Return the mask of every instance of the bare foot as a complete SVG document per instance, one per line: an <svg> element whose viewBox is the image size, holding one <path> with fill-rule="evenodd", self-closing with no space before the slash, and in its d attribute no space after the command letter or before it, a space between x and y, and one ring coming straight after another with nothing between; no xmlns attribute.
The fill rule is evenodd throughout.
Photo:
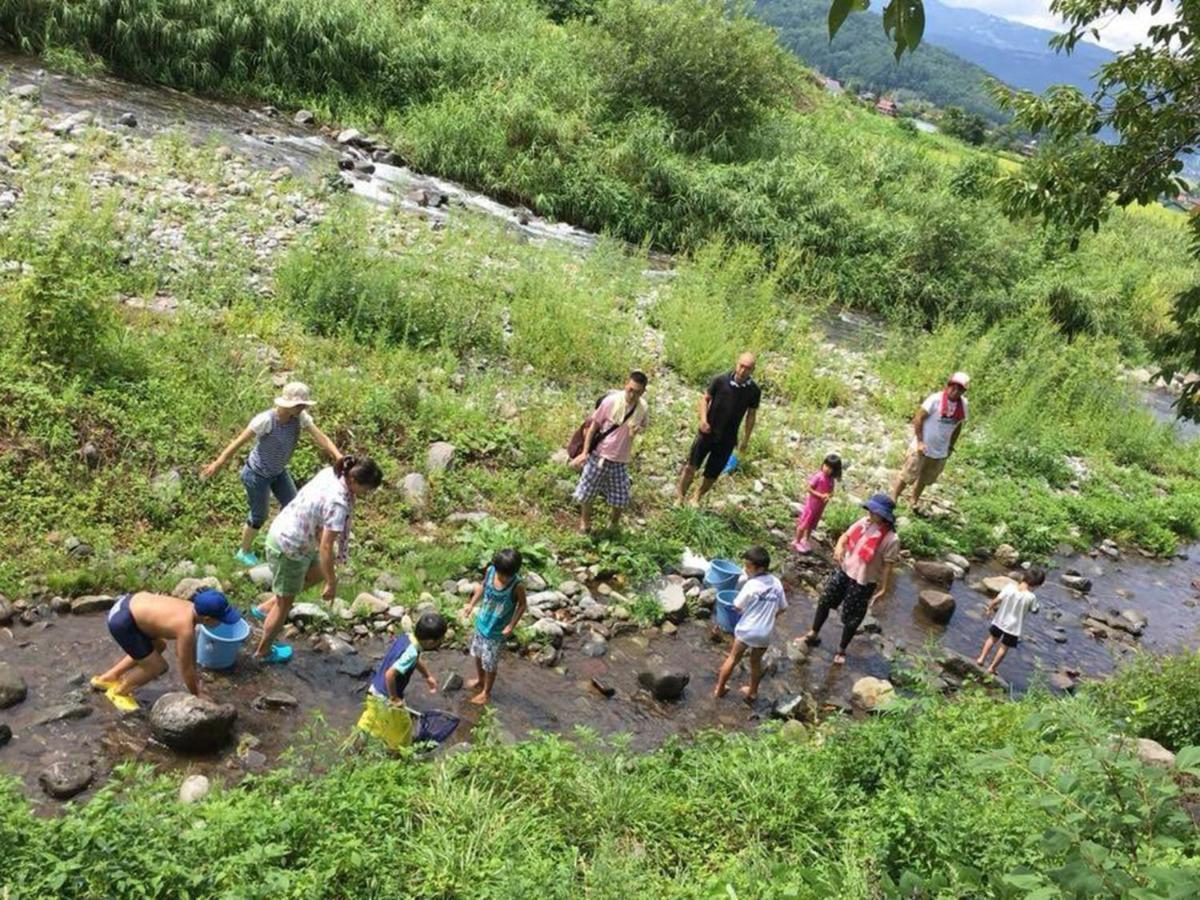
<svg viewBox="0 0 1200 900"><path fill-rule="evenodd" d="M486 705L489 701L491 697L487 694L482 692L470 698L469 702L478 705Z"/></svg>
<svg viewBox="0 0 1200 900"><path fill-rule="evenodd" d="M819 646L821 642L819 636L814 632L811 631L802 638L802 639L805 644L811 647Z"/></svg>
<svg viewBox="0 0 1200 900"><path fill-rule="evenodd" d="M838 652L833 658L832 662L836 665L841 665L845 663L846 659L844 653Z"/></svg>
<svg viewBox="0 0 1200 900"><path fill-rule="evenodd" d="M466 686L469 690L473 690L477 691L482 688L483 683L481 679L475 678L468 682L467 682Z"/></svg>
<svg viewBox="0 0 1200 900"><path fill-rule="evenodd" d="M757 698L757 692L752 693L749 686L744 686L739 689L746 703L753 703Z"/></svg>
<svg viewBox="0 0 1200 900"><path fill-rule="evenodd" d="M984 664L984 656L981 656L976 659L975 662L977 666L982 668Z"/></svg>
<svg viewBox="0 0 1200 900"><path fill-rule="evenodd" d="M989 675L995 676L997 672L996 666L991 666L986 670Z"/></svg>
<svg viewBox="0 0 1200 900"><path fill-rule="evenodd" d="M728 691L728 687L724 684L720 684L716 686L713 694L714 698L721 698L726 695Z"/></svg>

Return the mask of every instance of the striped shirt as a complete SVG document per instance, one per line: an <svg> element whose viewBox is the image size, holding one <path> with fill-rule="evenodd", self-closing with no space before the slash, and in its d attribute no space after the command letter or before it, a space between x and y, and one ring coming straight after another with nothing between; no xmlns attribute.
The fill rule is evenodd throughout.
<svg viewBox="0 0 1200 900"><path fill-rule="evenodd" d="M275 477L285 471L295 450L301 428L310 428L314 422L307 412L303 411L286 422L278 421L276 410L272 408L253 417L247 427L256 434L258 439L245 464L258 475L269 478Z"/></svg>

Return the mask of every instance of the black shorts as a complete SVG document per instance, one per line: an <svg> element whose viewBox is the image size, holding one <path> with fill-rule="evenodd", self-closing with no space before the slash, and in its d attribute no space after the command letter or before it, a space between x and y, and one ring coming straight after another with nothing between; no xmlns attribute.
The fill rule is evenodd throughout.
<svg viewBox="0 0 1200 900"><path fill-rule="evenodd" d="M732 438L699 432L689 451L688 463L697 470L703 466L703 477L710 479L716 479L720 476L736 446L736 433Z"/></svg>
<svg viewBox="0 0 1200 900"><path fill-rule="evenodd" d="M989 633L991 637L998 640L1006 647L1013 648L1017 646L1019 642L1019 637L1004 631L994 624L989 626Z"/></svg>

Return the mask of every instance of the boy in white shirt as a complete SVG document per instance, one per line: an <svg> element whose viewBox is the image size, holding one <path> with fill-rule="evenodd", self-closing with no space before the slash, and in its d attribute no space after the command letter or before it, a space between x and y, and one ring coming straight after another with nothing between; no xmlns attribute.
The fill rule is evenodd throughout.
<svg viewBox="0 0 1200 900"><path fill-rule="evenodd" d="M745 573L740 582L740 590L733 605L741 614L734 631L734 641L729 653L719 671L713 697L720 698L727 694L727 683L734 669L748 650L750 655L750 683L741 689L747 703L756 700L758 688L762 675L762 660L775 624L776 615L788 606L782 584L777 577L769 573L770 557L765 548L756 545L744 552Z"/></svg>
<svg viewBox="0 0 1200 900"><path fill-rule="evenodd" d="M977 665L982 667L989 652L995 647L995 655L986 672L995 675L999 664L1010 648L1016 647L1021 636L1024 618L1027 612L1037 613L1038 609L1037 599L1032 589L1044 584L1045 574L1041 568L1033 567L1024 573L1020 582L1007 584L986 607L986 614L996 613L989 627L989 634L976 661Z"/></svg>

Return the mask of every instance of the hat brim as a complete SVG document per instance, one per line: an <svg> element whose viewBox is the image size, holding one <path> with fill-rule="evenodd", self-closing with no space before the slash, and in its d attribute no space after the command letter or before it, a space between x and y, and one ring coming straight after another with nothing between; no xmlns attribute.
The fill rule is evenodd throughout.
<svg viewBox="0 0 1200 900"><path fill-rule="evenodd" d="M894 512L889 511L885 508L873 505L869 501L862 504L862 508L881 517L891 524L895 525L895 517Z"/></svg>
<svg viewBox="0 0 1200 900"><path fill-rule="evenodd" d="M307 408L317 405L315 400L300 400L277 397L274 401L275 405L287 408L303 407Z"/></svg>
<svg viewBox="0 0 1200 900"><path fill-rule="evenodd" d="M951 379L947 381L947 385L955 385L960 387L964 391L968 390L968 384L964 383L961 381Z"/></svg>

